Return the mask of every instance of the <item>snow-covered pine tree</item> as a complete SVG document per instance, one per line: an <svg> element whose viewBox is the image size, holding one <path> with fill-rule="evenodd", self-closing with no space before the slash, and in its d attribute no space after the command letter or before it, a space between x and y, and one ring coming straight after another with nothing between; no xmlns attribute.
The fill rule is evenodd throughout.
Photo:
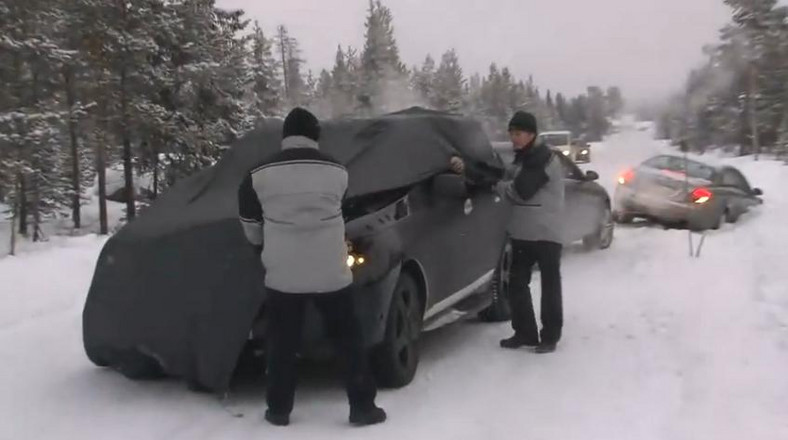
<svg viewBox="0 0 788 440"><path fill-rule="evenodd" d="M327 70L323 69L318 78L314 90L314 96L312 104L312 107L317 116L322 119L331 118L335 117L332 113L333 109L332 101L334 93L334 87L332 77L330 73Z"/></svg>
<svg viewBox="0 0 788 440"><path fill-rule="evenodd" d="M394 34L393 17L389 8L383 5L380 0L370 0L367 19L365 25L366 29L364 50L361 57L362 74L362 105L368 113L374 114L399 109L403 104L403 95L407 96L409 91L406 69L400 58L399 51Z"/></svg>
<svg viewBox="0 0 788 440"><path fill-rule="evenodd" d="M0 46L3 59L2 76L8 89L0 106L0 144L4 150L3 171L11 182L10 200L14 217L19 219L19 232L27 235L30 216L33 221L33 240L41 239L40 226L45 216L54 213L65 204L65 188L62 181L62 169L58 165L59 154L58 139L65 125L64 114L57 104L57 73L61 66L74 55L64 50L57 39L57 27L63 22L55 3L37 0L20 3L4 3L0 9L3 13L0 23Z"/></svg>
<svg viewBox="0 0 788 440"><path fill-rule="evenodd" d="M435 85L436 65L435 61L431 55L427 55L421 67L417 69L414 66L412 78L412 86L418 98L428 106L432 106L435 100Z"/></svg>
<svg viewBox="0 0 788 440"><path fill-rule="evenodd" d="M355 93L357 85L349 63L349 55L343 50L341 46L338 46L334 66L331 72L331 91L329 97L332 117L341 117L352 113L355 105Z"/></svg>
<svg viewBox="0 0 788 440"><path fill-rule="evenodd" d="M287 107L293 107L305 104L306 97L306 83L302 73L302 68L304 61L301 57L300 51L297 40L290 35L286 27L282 25L278 27L276 42L278 57L282 63L282 75L284 86Z"/></svg>
<svg viewBox="0 0 788 440"><path fill-rule="evenodd" d="M463 102L465 85L466 81L463 74L456 51L452 49L446 52L442 57L441 63L435 74L433 86L434 94L432 104L435 109L453 112L460 112L466 104Z"/></svg>
<svg viewBox="0 0 788 440"><path fill-rule="evenodd" d="M616 86L612 86L607 89L606 96L607 105L608 111L608 117L617 118L621 116L625 106L625 102L620 88Z"/></svg>
<svg viewBox="0 0 788 440"><path fill-rule="evenodd" d="M279 74L281 64L273 54L273 40L269 40L264 34L258 23L255 22L251 41L250 66L252 72L255 107L258 117L280 116L283 112L282 105L282 83Z"/></svg>

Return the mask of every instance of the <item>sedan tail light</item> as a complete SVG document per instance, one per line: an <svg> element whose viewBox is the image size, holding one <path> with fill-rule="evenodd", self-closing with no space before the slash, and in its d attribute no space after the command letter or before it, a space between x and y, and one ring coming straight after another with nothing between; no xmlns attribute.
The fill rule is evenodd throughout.
<svg viewBox="0 0 788 440"><path fill-rule="evenodd" d="M618 179L618 183L622 185L625 185L629 183L634 179L635 175L634 171L630 169L621 174Z"/></svg>
<svg viewBox="0 0 788 440"><path fill-rule="evenodd" d="M691 201L696 204L703 204L708 202L712 198L713 194L709 189L700 187L702 188L697 188L692 191L690 195Z"/></svg>

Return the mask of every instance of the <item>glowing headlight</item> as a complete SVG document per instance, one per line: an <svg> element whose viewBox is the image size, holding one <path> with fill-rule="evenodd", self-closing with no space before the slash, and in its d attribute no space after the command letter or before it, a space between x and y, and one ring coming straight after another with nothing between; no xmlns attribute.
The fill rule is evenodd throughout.
<svg viewBox="0 0 788 440"><path fill-rule="evenodd" d="M362 265L365 263L365 258L362 256L352 255L348 255L346 263L348 267L352 268L355 267Z"/></svg>
<svg viewBox="0 0 788 440"><path fill-rule="evenodd" d="M581 153L583 155L585 155L589 153L589 151L587 150L582 150Z"/></svg>
<svg viewBox="0 0 788 440"><path fill-rule="evenodd" d="M570 151L563 151L563 155L565 156L569 156L571 154Z"/></svg>

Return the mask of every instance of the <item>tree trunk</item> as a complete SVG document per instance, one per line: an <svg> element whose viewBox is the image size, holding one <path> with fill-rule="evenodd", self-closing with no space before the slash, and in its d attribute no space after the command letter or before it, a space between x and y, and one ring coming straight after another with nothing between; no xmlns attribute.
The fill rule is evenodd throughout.
<svg viewBox="0 0 788 440"><path fill-rule="evenodd" d="M33 190L33 242L38 242L42 238L40 233L41 221L40 194L40 177L35 177L32 182Z"/></svg>
<svg viewBox="0 0 788 440"><path fill-rule="evenodd" d="M18 198L14 201L14 205L12 209L12 221L10 231L11 236L10 239L10 255L15 255L16 243L16 221L18 216L19 208ZM15 189L17 189L17 193L18 195L19 184L15 182Z"/></svg>
<svg viewBox="0 0 788 440"><path fill-rule="evenodd" d="M750 123L752 138L752 146L756 161L759 160L761 150L757 114L757 68L753 65L750 71L750 85L749 89L750 101L750 110L749 114L750 118Z"/></svg>
<svg viewBox="0 0 788 440"><path fill-rule="evenodd" d="M127 220L130 221L134 219L136 215L136 201L133 174L132 152L131 143L128 127L129 125L129 116L127 112L128 101L126 86L127 75L126 68L122 67L120 74L121 114L121 132L123 148L123 159L126 201Z"/></svg>
<svg viewBox="0 0 788 440"><path fill-rule="evenodd" d="M100 136L98 136L96 148L96 169L98 181L99 210L100 228L100 235L108 235L107 203L106 182L106 148L108 124L106 119L107 105L106 101L102 101L99 116L102 120L99 126Z"/></svg>
<svg viewBox="0 0 788 440"><path fill-rule="evenodd" d="M158 141L154 141L152 145L153 155L153 194L152 196L153 200L157 199L159 191L159 154Z"/></svg>
<svg viewBox="0 0 788 440"><path fill-rule="evenodd" d="M76 101L74 94L74 77L73 72L70 67L66 67L63 73L66 94L67 104L69 108L69 120L68 124L70 140L70 153L72 162L71 166L72 192L72 217L75 230L81 228L81 180L79 150L77 131L77 124L73 112Z"/></svg>
<svg viewBox="0 0 788 440"><path fill-rule="evenodd" d="M20 172L18 176L19 182L18 202L19 204L19 234L26 237L28 234L28 225L27 221L28 213L27 190L26 179L24 173Z"/></svg>
<svg viewBox="0 0 788 440"><path fill-rule="evenodd" d="M289 88L288 66L287 63L287 53L286 48L289 43L286 38L286 35L283 28L279 30L280 49L281 53L283 74L284 82L283 82L285 94L285 101L289 104L290 95Z"/></svg>

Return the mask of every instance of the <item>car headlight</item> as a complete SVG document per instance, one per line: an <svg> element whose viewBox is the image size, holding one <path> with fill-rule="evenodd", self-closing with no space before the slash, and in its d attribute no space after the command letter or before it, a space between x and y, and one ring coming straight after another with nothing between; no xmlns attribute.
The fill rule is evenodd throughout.
<svg viewBox="0 0 788 440"><path fill-rule="evenodd" d="M581 155L586 155L590 152L586 149L581 151Z"/></svg>
<svg viewBox="0 0 788 440"><path fill-rule="evenodd" d="M352 254L347 256L347 264L349 268L352 268L357 267L363 265L366 261L365 257L357 255L352 255Z"/></svg>
<svg viewBox="0 0 788 440"><path fill-rule="evenodd" d="M565 156L569 156L571 154L570 151L563 151L563 155Z"/></svg>
<svg viewBox="0 0 788 440"><path fill-rule="evenodd" d="M346 261L347 267L352 268L357 267L362 265L366 263L366 258L362 255L360 255L354 252L352 242L346 241L347 248L348 254Z"/></svg>

